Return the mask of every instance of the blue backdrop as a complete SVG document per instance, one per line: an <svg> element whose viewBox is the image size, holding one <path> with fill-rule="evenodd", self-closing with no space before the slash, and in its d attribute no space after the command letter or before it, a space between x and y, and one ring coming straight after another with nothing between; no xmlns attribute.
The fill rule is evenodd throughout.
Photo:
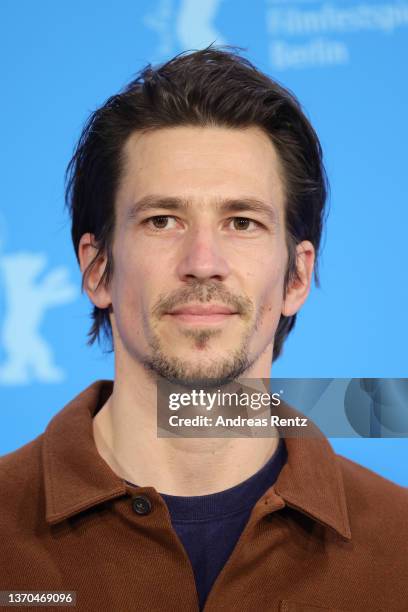
<svg viewBox="0 0 408 612"><path fill-rule="evenodd" d="M285 347L284 353L273 369L273 377L406 377L407 309L406 237L408 229L408 211L406 186L408 1L337 1L328 2L259 0L255 2L228 0L3 0L0 9L2 76L1 115L0 310L0 394L1 417L0 454L9 452L41 433L54 413L94 379L113 377L113 358L96 347L85 347L91 306L80 292L80 276L70 241L69 222L63 208L63 174L87 114L124 85L144 64L161 62L183 50L200 48L213 42L243 46L248 59L296 93L320 136L324 148L332 195L321 267L322 288L313 290ZM332 439L334 449L397 482L408 486L408 439Z"/></svg>

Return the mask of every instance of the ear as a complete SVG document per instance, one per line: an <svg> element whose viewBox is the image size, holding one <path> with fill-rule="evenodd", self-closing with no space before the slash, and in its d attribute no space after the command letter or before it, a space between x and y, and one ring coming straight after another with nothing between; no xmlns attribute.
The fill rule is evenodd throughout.
<svg viewBox="0 0 408 612"><path fill-rule="evenodd" d="M292 316L299 310L305 301L309 293L311 286L311 282L315 260L315 249L310 241L303 241L296 246L296 264L298 277L289 282L285 298L282 307L282 314L286 316Z"/></svg>
<svg viewBox="0 0 408 612"><path fill-rule="evenodd" d="M94 305L102 309L110 307L111 299L109 291L102 283L97 287L100 280L106 267L107 262L107 258L105 254L101 254L92 266L88 273L84 277L84 288L89 298ZM93 234L87 233L81 236L78 248L78 256L82 275L84 275L87 268L95 257L98 251L97 245Z"/></svg>

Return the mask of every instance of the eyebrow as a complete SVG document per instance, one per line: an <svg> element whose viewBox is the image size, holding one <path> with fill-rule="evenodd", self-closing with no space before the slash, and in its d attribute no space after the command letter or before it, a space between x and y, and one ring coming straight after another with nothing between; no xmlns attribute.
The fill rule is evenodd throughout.
<svg viewBox="0 0 408 612"><path fill-rule="evenodd" d="M221 199L214 201L214 205L217 211L221 213L251 212L261 214L265 216L274 224L278 224L278 216L277 211L273 205L253 197L243 197L239 198L231 198ZM127 220L131 220L142 213L150 211L154 209L162 209L175 212L179 211L186 212L192 208L192 201L187 198L172 196L147 195L132 205L126 214Z"/></svg>

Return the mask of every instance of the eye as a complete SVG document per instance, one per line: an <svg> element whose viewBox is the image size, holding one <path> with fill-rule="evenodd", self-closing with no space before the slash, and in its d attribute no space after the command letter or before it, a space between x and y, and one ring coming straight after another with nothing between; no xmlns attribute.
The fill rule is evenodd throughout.
<svg viewBox="0 0 408 612"><path fill-rule="evenodd" d="M243 217L235 217L229 220L234 223L234 228L238 230L239 231L245 231L249 229L251 223L254 226L251 231L258 228L260 224L257 222L251 219Z"/></svg>
<svg viewBox="0 0 408 612"><path fill-rule="evenodd" d="M144 224L149 225L155 230L168 229L169 229L168 222L169 219L171 219L175 222L175 218L171 216L167 215L156 215L158 216L153 216L148 218L143 221Z"/></svg>

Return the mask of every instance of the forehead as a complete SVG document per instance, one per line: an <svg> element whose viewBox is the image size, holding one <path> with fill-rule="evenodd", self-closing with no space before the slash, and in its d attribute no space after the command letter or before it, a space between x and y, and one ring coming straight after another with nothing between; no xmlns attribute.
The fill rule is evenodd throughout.
<svg viewBox="0 0 408 612"><path fill-rule="evenodd" d="M267 134L257 126L243 129L219 127L178 126L170 128L162 128L148 132L135 132L128 139L124 148L124 167L118 197L120 206L131 205L132 201L148 196L152 193L162 193L169 196L187 197L193 200L208 201L222 197L237 198L244 195L272 202L276 208L283 208L283 185L281 165L275 148Z"/></svg>

